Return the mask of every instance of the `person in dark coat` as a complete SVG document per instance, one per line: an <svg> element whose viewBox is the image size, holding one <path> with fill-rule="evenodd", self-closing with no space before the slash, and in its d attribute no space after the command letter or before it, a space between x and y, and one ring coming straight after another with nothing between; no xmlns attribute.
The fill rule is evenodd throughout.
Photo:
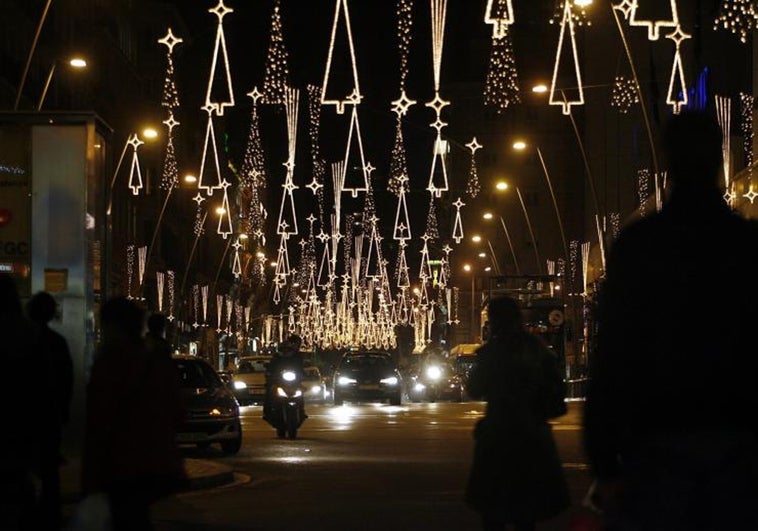
<svg viewBox="0 0 758 531"><path fill-rule="evenodd" d="M517 531L534 530L536 522L554 517L570 506L570 498L548 418L565 413L565 387L556 357L548 347L524 329L518 302L503 296L489 301L490 338L476 353L476 362L467 381L468 394L475 399L487 399L486 415L477 424L474 431L475 449L465 496L468 505L481 514L484 530L503 530L512 524Z"/></svg>
<svg viewBox="0 0 758 531"><path fill-rule="evenodd" d="M176 490L185 478L182 458L175 440L177 428L183 417L177 372L170 359L148 355L142 338L143 312L137 305L123 296L106 301L101 310L102 341L95 359L87 389L85 442L82 466L82 485L85 494L104 492L109 496L114 530L152 530L149 514L150 505L158 499Z"/></svg>
<svg viewBox="0 0 758 531"><path fill-rule="evenodd" d="M165 358L170 359L172 352L171 346L165 337L166 319L164 315L159 313L152 313L147 320L147 333L145 337L145 342L148 353Z"/></svg>
<svg viewBox="0 0 758 531"><path fill-rule="evenodd" d="M36 512L36 486L38 482L43 450L47 445L51 419L45 415L51 407L42 401L43 393L29 391L29 379L39 375L41 381L47 383L49 371L46 365L45 345L37 327L23 316L21 303L15 281L8 274L0 273L0 361L5 378L0 388L0 403L6 405L3 416L3 434L0 438L0 530L35 530L40 527ZM18 397L23 397L21 406Z"/></svg>
<svg viewBox="0 0 758 531"><path fill-rule="evenodd" d="M637 530L758 530L758 394L756 390L758 371L754 330L758 322L758 285L755 281L755 269L758 264L758 222L745 220L729 208L719 187L723 134L714 117L703 112L688 111L671 118L665 132L671 193L660 213L650 215L624 229L610 249L605 280L600 292L597 350L592 355L583 429L587 453L598 484L597 495L610 529Z"/></svg>
<svg viewBox="0 0 758 531"><path fill-rule="evenodd" d="M60 487L61 444L63 429L68 422L74 382L72 357L66 339L60 334L50 328L49 324L56 315L57 304L53 296L46 292L38 292L30 298L27 304L27 316L38 326L42 338L47 345L46 351L48 358L43 365L48 366L51 374L51 385L46 387L55 399L54 403L57 407L57 413L49 428L45 446L42 450L40 469L41 488L39 505L41 518L44 522L44 527L48 529L59 529L61 520Z"/></svg>

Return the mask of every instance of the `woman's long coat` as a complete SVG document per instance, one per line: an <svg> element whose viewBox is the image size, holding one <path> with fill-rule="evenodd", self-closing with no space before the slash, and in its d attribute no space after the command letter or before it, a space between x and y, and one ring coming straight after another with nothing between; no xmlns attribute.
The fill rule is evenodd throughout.
<svg viewBox="0 0 758 531"><path fill-rule="evenodd" d="M496 516L502 522L525 522L549 519L568 507L570 502L568 490L546 412L549 395L555 392L555 385L564 385L554 354L539 340L525 332L507 340L495 337L477 351L477 362L468 380L468 392L472 397L487 399L487 410L484 418L479 421L474 431L475 445L473 461L466 492L466 501L474 510Z"/></svg>

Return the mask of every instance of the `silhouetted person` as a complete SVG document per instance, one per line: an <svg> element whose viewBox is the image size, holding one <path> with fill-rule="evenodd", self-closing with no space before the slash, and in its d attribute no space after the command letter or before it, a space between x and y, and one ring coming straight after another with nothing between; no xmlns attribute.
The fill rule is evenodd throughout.
<svg viewBox="0 0 758 531"><path fill-rule="evenodd" d="M182 459L175 441L177 427L182 418L178 377L170 359L148 355L142 339L143 311L132 302L122 296L106 301L101 310L102 341L92 367L87 392L85 446L83 461L83 489L85 493L104 492L109 496L115 530L139 530L152 529L149 514L150 504L177 489L184 476Z"/></svg>
<svg viewBox="0 0 758 531"><path fill-rule="evenodd" d="M670 198L659 213L648 216L624 229L611 249L599 305L598 344L591 363L585 414L586 449L598 483L598 495L611 529L636 530L758 530L758 447L756 435L758 362L754 332L758 322L758 287L754 280L758 256L758 225L730 211L718 186L721 161L721 131L714 118L702 113L686 112L671 119L665 133L671 189Z"/></svg>
<svg viewBox="0 0 758 531"><path fill-rule="evenodd" d="M145 337L146 347L149 353L166 358L170 358L172 353L171 346L165 337L166 318L163 314L157 313L152 313L147 320L147 333Z"/></svg>
<svg viewBox="0 0 758 531"><path fill-rule="evenodd" d="M44 363L51 372L50 385L46 387L49 396L54 397L52 404L56 414L47 432L48 436L42 449L40 469L41 488L39 504L40 508L40 516L47 529L59 529L61 520L60 505L60 475L59 468L62 461L61 444L63 428L68 422L74 381L72 357L66 339L60 334L49 327L49 323L55 317L57 306L55 299L48 292L38 292L30 298L27 304L27 315L39 328L39 333L48 347L46 351L48 358Z"/></svg>
<svg viewBox="0 0 758 531"><path fill-rule="evenodd" d="M30 382L47 384L49 371L46 366L45 346L42 342L38 328L23 316L21 303L14 280L8 274L0 273L0 364L4 375L0 391L0 403L4 404L2 437L0 435L0 530L38 529L39 523L36 518L35 484L39 475L42 451L51 419L46 416L46 408L52 407L42 399L47 397L47 390L30 388Z"/></svg>
<svg viewBox="0 0 758 531"><path fill-rule="evenodd" d="M569 506L569 494L548 419L565 413L565 387L556 357L548 347L524 329L519 306L514 299L503 297L490 300L488 307L490 336L487 342L477 350L477 359L467 382L467 391L473 399L487 399L486 415L477 424L474 431L475 445L473 460L465 495L467 503L482 515L483 529L488 530L505 530L509 524L519 531L534 530L536 522L554 517Z"/></svg>

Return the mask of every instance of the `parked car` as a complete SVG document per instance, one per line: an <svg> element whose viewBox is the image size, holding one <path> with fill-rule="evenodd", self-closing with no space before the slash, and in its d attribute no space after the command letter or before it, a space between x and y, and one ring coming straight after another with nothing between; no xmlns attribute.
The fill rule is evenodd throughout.
<svg viewBox="0 0 758 531"><path fill-rule="evenodd" d="M242 431L238 403L231 391L223 382L210 364L203 359L191 356L173 356L173 360L178 371L180 379L180 385L185 407L185 417L177 433L177 443L182 444L193 444L203 448L214 443L220 444L222 451L227 455L237 453L242 445Z"/></svg>
<svg viewBox="0 0 758 531"><path fill-rule="evenodd" d="M245 356L240 358L236 368L232 373L232 383L233 393L241 405L246 405L256 403L262 403L265 397L266 379L266 368L272 357L257 355L255 356Z"/></svg>
<svg viewBox="0 0 758 531"><path fill-rule="evenodd" d="M341 405L345 400L352 401L382 401L387 400L393 405L400 405L402 398L402 378L395 362L389 352L378 351L353 351L345 353L339 363L334 373L333 380L333 396L335 405Z"/></svg>
<svg viewBox="0 0 758 531"><path fill-rule="evenodd" d="M328 392L326 384L318 367L314 366L306 366L304 369L304 376L301 383L306 402L316 402L323 403L328 396Z"/></svg>
<svg viewBox="0 0 758 531"><path fill-rule="evenodd" d="M405 381L407 395L413 402L426 401L433 402L443 400L462 401L464 396L463 381L451 364L443 360L434 360L418 365Z"/></svg>

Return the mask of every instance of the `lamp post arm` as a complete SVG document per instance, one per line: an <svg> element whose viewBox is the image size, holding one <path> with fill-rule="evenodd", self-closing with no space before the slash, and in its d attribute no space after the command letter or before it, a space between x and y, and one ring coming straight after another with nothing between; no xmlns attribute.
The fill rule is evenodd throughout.
<svg viewBox="0 0 758 531"><path fill-rule="evenodd" d="M507 228L503 218L499 215L499 219L507 240L512 256L517 275L521 275L520 269L513 245Z"/></svg>
<svg viewBox="0 0 758 531"><path fill-rule="evenodd" d="M537 269L538 273L542 273L543 268L542 263L540 256L538 247L538 243L535 237L529 215L526 206L519 188L517 187L516 189L519 200L521 204L529 232L531 238L534 246L535 258L537 262Z"/></svg>
<svg viewBox="0 0 758 531"><path fill-rule="evenodd" d="M180 287L180 293L184 292L186 282L189 268L195 253L200 235L204 232L198 231L195 238L191 252L189 257L183 274L182 281ZM201 227L204 226L207 216L207 211L206 211L200 224Z"/></svg>
<svg viewBox="0 0 758 531"><path fill-rule="evenodd" d="M14 111L18 109L30 66L33 57L36 50L40 35L46 19L52 0L47 0L46 4L39 21L32 44L29 51L17 92L14 107Z"/></svg>
<svg viewBox="0 0 758 531"><path fill-rule="evenodd" d="M36 110L40 111L42 107L44 102L56 68L56 62L53 62L48 74L45 84L38 103Z"/></svg>
<svg viewBox="0 0 758 531"><path fill-rule="evenodd" d="M109 216L111 215L112 209L113 189L127 150L129 145L129 141L127 140L124 145L124 147L119 158L117 165L111 180L108 192L108 206L106 211L106 215Z"/></svg>
<svg viewBox="0 0 758 531"><path fill-rule="evenodd" d="M487 239L487 243L491 254L496 271L496 274L499 275L501 274L499 263L498 261L492 245L489 239Z"/></svg>
<svg viewBox="0 0 758 531"><path fill-rule="evenodd" d="M569 262L569 255L567 243L564 229L561 216L558 207L555 194L552 185L550 176L540 149L538 146L536 150L545 175L555 212L561 236L564 253L564 258L568 266Z"/></svg>
<svg viewBox="0 0 758 531"><path fill-rule="evenodd" d="M153 252L153 250L166 208L173 191L176 183L172 182L162 206L155 228L153 232L150 244L148 248L145 263L145 271L147 272ZM144 288L144 281L142 287Z"/></svg>

